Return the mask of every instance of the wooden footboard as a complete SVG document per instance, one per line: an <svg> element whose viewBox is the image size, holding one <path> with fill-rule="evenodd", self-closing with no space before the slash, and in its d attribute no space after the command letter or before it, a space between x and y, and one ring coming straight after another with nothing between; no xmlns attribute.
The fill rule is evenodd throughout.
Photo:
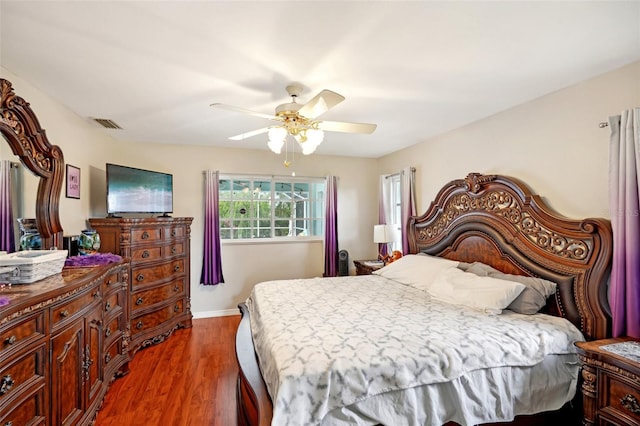
<svg viewBox="0 0 640 426"><path fill-rule="evenodd" d="M261 374L255 352L251 333L249 312L245 304L241 303L238 307L242 316L236 335L236 357L239 368L236 393L237 405L237 417L239 426L270 426L272 417L272 403Z"/></svg>

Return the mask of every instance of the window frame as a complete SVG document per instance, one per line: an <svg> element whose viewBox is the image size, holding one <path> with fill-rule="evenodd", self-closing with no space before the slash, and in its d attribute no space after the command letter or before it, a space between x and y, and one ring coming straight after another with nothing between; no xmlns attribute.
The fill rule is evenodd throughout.
<svg viewBox="0 0 640 426"><path fill-rule="evenodd" d="M326 190L326 177L304 177L269 175L220 173L219 178L220 187L218 191L219 202L243 200L249 202L250 209L248 217L240 219L232 216L226 218L220 217L220 235L222 244L272 243L276 242L285 243L308 241L324 241ZM229 185L234 185L235 182L243 182L247 185L243 192L251 192L251 196L247 198L232 196L236 193L231 190L231 196L223 196L222 187L222 181L229 181ZM275 194L289 194L292 205L289 218L282 218L276 217L276 206L282 195ZM254 198L254 194L268 194L263 200L270 203L269 217L260 216L254 211L255 203L260 197ZM251 236L238 238L234 230L233 221L239 222L240 220L249 221L249 226L241 229L247 230ZM299 224L302 220L306 223L307 229L313 226L320 226L320 231L315 235L299 235L295 230L300 228ZM254 224L269 220L269 237L256 236ZM295 202L296 196L295 183L309 184L309 189L305 194L309 196ZM277 235L276 221L288 220L289 233L285 235ZM276 186L282 184L292 184L291 191L278 191ZM260 184L269 184L269 192L259 190ZM303 203L302 207L305 211L300 216L300 211L295 206L299 203ZM232 225L224 228L225 222L231 221ZM322 184L321 188L316 188L318 184Z"/></svg>
<svg viewBox="0 0 640 426"><path fill-rule="evenodd" d="M385 219L387 224L394 226L394 241L389 244L389 250L393 251L395 250L402 251L402 188L401 173L397 173L385 176L384 183L388 187L387 190L389 195L388 204L383 207L388 217Z"/></svg>

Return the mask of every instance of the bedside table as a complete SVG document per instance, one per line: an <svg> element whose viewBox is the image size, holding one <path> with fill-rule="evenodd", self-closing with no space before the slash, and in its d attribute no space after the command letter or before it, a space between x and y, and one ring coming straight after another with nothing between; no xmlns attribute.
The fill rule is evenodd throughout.
<svg viewBox="0 0 640 426"><path fill-rule="evenodd" d="M382 261L374 260L353 260L354 264L356 268L356 275L368 275L372 273L372 272L381 268L385 265Z"/></svg>
<svg viewBox="0 0 640 426"><path fill-rule="evenodd" d="M640 344L640 340L625 337L576 343L577 351L582 365L583 425L640 425L640 362L635 361L630 358L619 355L601 348L606 345L625 342L634 342Z"/></svg>

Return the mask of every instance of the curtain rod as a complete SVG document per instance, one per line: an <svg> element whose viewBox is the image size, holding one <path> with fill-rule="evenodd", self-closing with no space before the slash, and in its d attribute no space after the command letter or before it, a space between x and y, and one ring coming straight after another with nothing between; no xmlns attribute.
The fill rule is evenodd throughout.
<svg viewBox="0 0 640 426"><path fill-rule="evenodd" d="M391 174L385 176L385 179L387 179L395 177L401 175L404 171L403 169L402 171ZM410 167L410 172L415 173L416 169L415 167Z"/></svg>
<svg viewBox="0 0 640 426"><path fill-rule="evenodd" d="M225 173L218 171L220 176L238 177L263 178L272 178L276 179L280 178L289 179L315 179L322 180L326 179L326 176L303 176L273 175L263 174L241 173ZM206 174L206 170L201 173Z"/></svg>

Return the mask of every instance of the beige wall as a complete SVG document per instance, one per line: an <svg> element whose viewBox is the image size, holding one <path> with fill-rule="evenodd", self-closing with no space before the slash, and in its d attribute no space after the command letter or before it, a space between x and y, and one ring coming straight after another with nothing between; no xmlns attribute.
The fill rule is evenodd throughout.
<svg viewBox="0 0 640 426"><path fill-rule="evenodd" d="M321 276L324 268L323 245L319 242L304 242L269 244L222 244L222 258L225 283L217 286L201 286L199 282L202 265L203 227L203 171L207 169L218 170L224 173L240 173L272 175L288 175L294 170L297 176L318 176L335 175L339 177L338 215L339 248L348 250L351 259L376 257L377 248L372 242L372 229L377 220L377 160L314 155L310 156L296 155L293 167L288 169L283 166L281 157L266 151L218 148L203 146L184 146L118 142L90 120L80 117L7 70L0 68L0 75L12 82L16 93L30 103L51 143L61 146L67 163L81 168L81 200L68 199L62 196L60 204L62 225L67 235L76 234L87 227L86 220L90 217L102 217L106 215L105 163L109 162L174 174L174 216L193 216L191 251L192 255L191 270L192 310L197 316L237 313L237 303L244 301L255 284L260 281L285 278ZM35 196L35 185L30 196ZM33 199L27 203L35 206Z"/></svg>
<svg viewBox="0 0 640 426"><path fill-rule="evenodd" d="M608 162L609 128L599 129L599 123L623 110L640 106L640 61L628 66L543 97L397 152L380 159L380 172L390 172L409 165L416 167L418 211L424 212L439 190L446 182L466 176L469 172L496 173L517 177L529 184L532 190L545 198L559 213L572 218L597 217L610 217L608 206Z"/></svg>

